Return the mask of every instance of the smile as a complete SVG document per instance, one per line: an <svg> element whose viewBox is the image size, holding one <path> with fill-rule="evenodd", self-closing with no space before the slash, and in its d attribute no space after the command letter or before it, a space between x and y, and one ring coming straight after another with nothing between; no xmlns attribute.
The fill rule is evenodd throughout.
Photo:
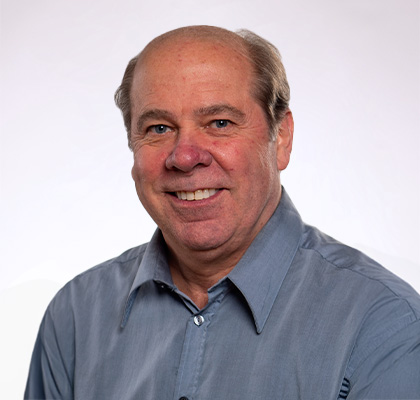
<svg viewBox="0 0 420 400"><path fill-rule="evenodd" d="M216 189L200 189L193 192L183 191L178 191L176 192L176 196L181 200L194 201L206 199L216 194L218 190Z"/></svg>

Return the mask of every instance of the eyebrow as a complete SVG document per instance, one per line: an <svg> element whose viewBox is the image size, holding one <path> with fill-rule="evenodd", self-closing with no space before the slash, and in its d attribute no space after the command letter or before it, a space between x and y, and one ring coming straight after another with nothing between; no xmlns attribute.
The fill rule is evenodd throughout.
<svg viewBox="0 0 420 400"><path fill-rule="evenodd" d="M240 110L237 108L227 104L216 104L206 107L204 107L200 108L193 113L197 116L201 116L216 115L222 113L228 113L241 120L245 119L245 113Z"/></svg>
<svg viewBox="0 0 420 400"><path fill-rule="evenodd" d="M155 119L156 120L160 120L165 119L163 120L173 121L176 119L174 115L170 112L166 110L156 109L153 109L146 111L140 115L137 121L137 127L138 131L141 131L143 127L147 120Z"/></svg>

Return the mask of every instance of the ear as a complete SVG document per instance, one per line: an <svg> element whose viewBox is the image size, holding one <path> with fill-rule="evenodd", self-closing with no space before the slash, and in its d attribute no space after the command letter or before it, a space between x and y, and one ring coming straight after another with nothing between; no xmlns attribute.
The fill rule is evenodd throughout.
<svg viewBox="0 0 420 400"><path fill-rule="evenodd" d="M282 120L278 128L277 133L277 137L276 141L277 145L277 166L279 171L284 170L287 166L289 162L292 149L294 127L294 123L292 114L290 110L288 110Z"/></svg>

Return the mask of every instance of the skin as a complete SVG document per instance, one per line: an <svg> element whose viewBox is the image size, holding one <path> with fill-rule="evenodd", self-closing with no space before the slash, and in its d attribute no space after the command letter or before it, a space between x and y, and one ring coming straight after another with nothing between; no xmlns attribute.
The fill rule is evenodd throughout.
<svg viewBox="0 0 420 400"><path fill-rule="evenodd" d="M233 269L255 237L272 215L279 202L281 195L279 172L286 168L290 157L293 133L293 119L289 110L279 126L276 140L270 140L267 123L262 109L251 95L252 69L247 59L231 45L225 42L172 37L149 51L136 67L132 89L132 117L131 126L134 163L132 174L140 201L160 228L169 249L169 264L174 283L201 308L207 304L207 290ZM173 194L177 191L193 191L206 188L219 189L214 196L198 201L180 200Z"/></svg>

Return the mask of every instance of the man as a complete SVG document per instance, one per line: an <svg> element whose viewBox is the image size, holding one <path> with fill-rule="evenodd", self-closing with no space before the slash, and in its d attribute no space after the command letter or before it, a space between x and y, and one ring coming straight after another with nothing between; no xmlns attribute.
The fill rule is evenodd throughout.
<svg viewBox="0 0 420 400"><path fill-rule="evenodd" d="M289 88L277 49L261 38L245 30L237 34L219 28L199 26L177 29L155 39L129 63L115 100L122 111L134 160L132 174L140 201L159 227L150 243L131 250L76 277L58 293L45 314L34 351L25 398L96 399L390 399L420 398L420 299L413 289L364 255L337 242L303 223L280 182L279 172L287 167L292 147L293 119L288 107Z"/></svg>

